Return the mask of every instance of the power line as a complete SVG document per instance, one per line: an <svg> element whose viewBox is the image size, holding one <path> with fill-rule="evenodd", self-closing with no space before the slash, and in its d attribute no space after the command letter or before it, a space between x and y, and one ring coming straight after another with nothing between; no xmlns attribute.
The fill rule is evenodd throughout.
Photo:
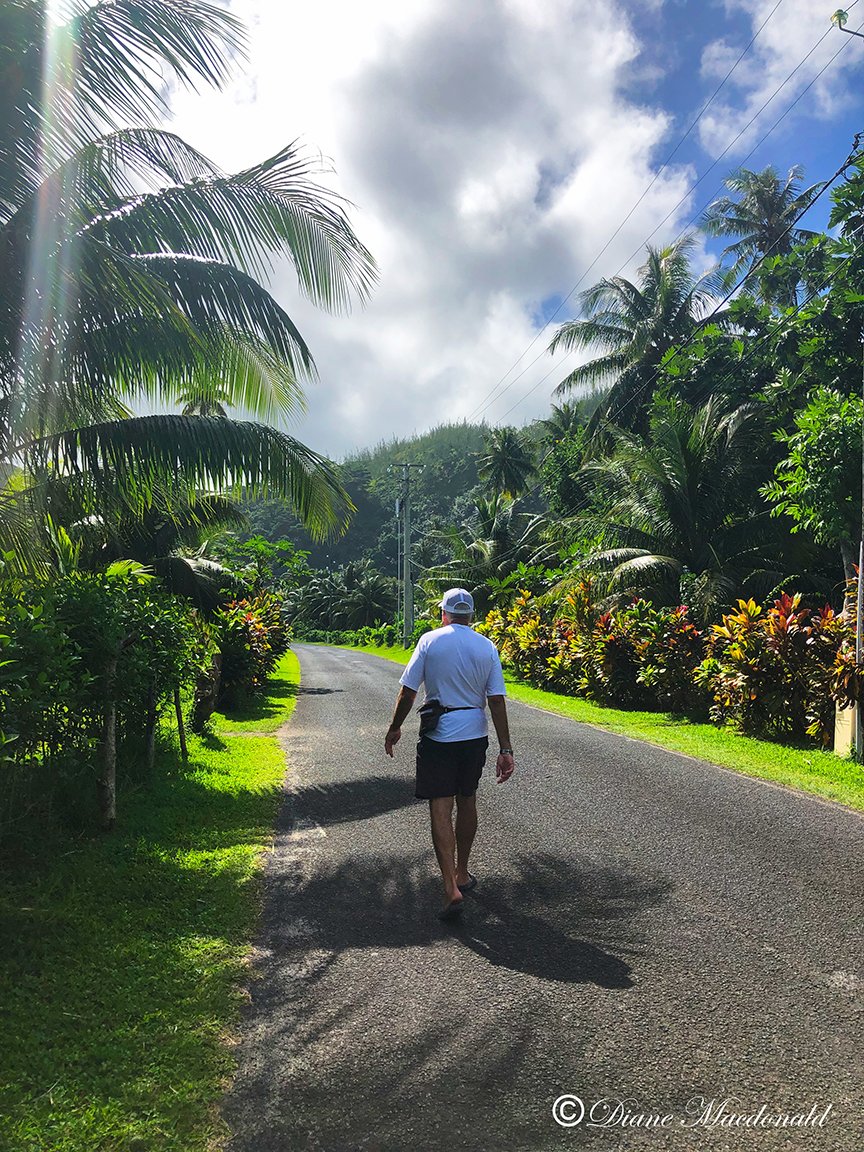
<svg viewBox="0 0 864 1152"><path fill-rule="evenodd" d="M544 330L572 297L589 273L605 253L657 181L742 61L783 0L776 0L774 6L741 53L679 140L607 242L585 270L577 282L547 319L524 351L484 398L477 407L482 411L487 398L492 395L536 342ZM536 360L510 383L515 383ZM472 420L477 409L467 418Z"/></svg>
<svg viewBox="0 0 864 1152"><path fill-rule="evenodd" d="M631 254L614 275L618 276L675 213L680 207L692 194L695 190L749 129L800 69L819 47L831 32L830 27L811 48L805 56L774 91L763 103L746 124L714 160L699 178L678 201L641 244ZM848 44L846 41L831 57L827 62L802 90L794 100L762 136L741 162L742 166L776 129L836 59ZM493 404L498 402L501 398L548 350L544 349L527 365L524 370L496 395L486 403L482 403L471 415L469 419L481 414ZM708 200L681 229L673 242L676 243L686 231L698 221L708 204L723 187L722 182ZM594 266L626 222L629 216L622 223L604 248L594 260L562 303L570 299L584 279L587 274ZM542 379L529 390L522 399L516 402L504 415L502 419L508 415L535 391L555 370L550 370ZM538 332L529 348L533 345L557 313L557 309ZM760 27L753 39L751 45L778 6L777 4ZM492 391L496 391L509 373L508 371ZM699 117L701 117L708 105L706 105ZM859 0L853 0L851 7Z"/></svg>
<svg viewBox="0 0 864 1152"><path fill-rule="evenodd" d="M708 315L701 320L698 325L682 343L668 350L677 354L689 347L711 320L716 317L733 296L738 292L757 271L782 241L788 236L810 208L814 205L860 155L858 149L863 134L859 133L855 136L852 148L843 162L811 201L749 268L740 281L733 286ZM652 375L616 413L619 417L656 382L665 367L661 362Z"/></svg>

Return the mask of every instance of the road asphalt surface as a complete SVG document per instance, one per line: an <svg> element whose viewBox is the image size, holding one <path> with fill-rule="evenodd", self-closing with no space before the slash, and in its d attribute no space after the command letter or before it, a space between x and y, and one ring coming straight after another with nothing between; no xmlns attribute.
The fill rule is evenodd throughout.
<svg viewBox="0 0 864 1152"><path fill-rule="evenodd" d="M229 1152L349 1152L534 1152L561 1148L845 1152L864 1150L864 979L861 918L864 907L864 818L847 809L518 704L509 706L517 769L509 783L496 784L491 756L479 792L480 829L471 866L479 881L459 924L438 922L442 893L428 830L428 806L412 798L416 716L407 722L393 761L382 752L401 669L388 661L347 650L297 646L303 674L296 709L282 736L287 755L286 797L266 871L264 912L238 1051L239 1071L223 1107L233 1134ZM561 1119L581 1122L565 1128L553 1120L553 1104L564 1095ZM798 1126L764 1126L780 1113L799 1120Z"/></svg>

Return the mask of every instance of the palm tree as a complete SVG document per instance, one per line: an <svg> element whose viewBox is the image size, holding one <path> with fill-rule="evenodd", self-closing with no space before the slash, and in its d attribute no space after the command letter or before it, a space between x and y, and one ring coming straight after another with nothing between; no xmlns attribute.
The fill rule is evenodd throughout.
<svg viewBox="0 0 864 1152"><path fill-rule="evenodd" d="M348 629L356 629L377 623L394 621L398 598L395 580L382 574L366 562L347 565L344 571L346 593L339 616L342 626Z"/></svg>
<svg viewBox="0 0 864 1152"><path fill-rule="evenodd" d="M515 498L527 491L529 480L536 470L536 464L524 437L516 429L508 427L492 428L487 435L484 451L478 455L478 477L491 492Z"/></svg>
<svg viewBox="0 0 864 1152"><path fill-rule="evenodd" d="M792 166L784 180L771 165L758 172L742 168L728 176L724 184L735 195L722 197L710 205L704 214L702 227L710 237L740 237L723 251L723 257L734 257L733 272L751 268L764 257L772 258L788 256L794 247L818 234L796 227L796 222L825 186L820 182L802 190L803 167ZM763 298L769 303L795 307L798 281L792 282L793 273L781 271L778 276L768 262L759 275Z"/></svg>
<svg viewBox="0 0 864 1152"><path fill-rule="evenodd" d="M259 282L278 254L292 259L300 287L317 305L337 310L366 297L374 281L374 263L349 225L343 201L313 180L315 167L292 145L244 172L228 176L174 134L146 127L147 120L163 109L166 72L188 85L225 83L229 58L243 47L243 30L233 16L206 0L82 0L71 23L55 27L47 0L29 0L0 7L0 43L6 58L0 104L0 476L0 548L28 548L30 522L45 476L68 476L92 499L145 509L159 481L183 471L187 484L212 489L239 484L288 496L313 532L320 534L344 524L350 505L328 462L282 431L262 423L302 405L302 383L314 377L313 359L294 322ZM253 417L238 422L216 415L131 417L127 405L137 399L171 403L190 394L216 395Z"/></svg>
<svg viewBox="0 0 864 1152"><path fill-rule="evenodd" d="M590 461L581 473L594 490L596 511L576 517L582 527L601 534L604 544L584 561L584 566L607 573L611 592L647 594L661 603L679 604L684 591L695 612L710 620L752 581L761 579L766 591L783 578L771 559L771 541L777 535L767 510L758 501L757 492L762 466L758 446L765 436L756 405L747 404L726 412L713 400L695 410L679 399L657 402L646 437L619 429L613 432L614 451L610 458Z"/></svg>
<svg viewBox="0 0 864 1152"><path fill-rule="evenodd" d="M603 280L580 295L582 318L568 321L559 327L549 346L549 352L602 349L602 355L574 369L554 390L558 396L577 388L604 389L605 395L591 422L595 427L602 417L626 428L639 426L659 380L660 366L669 351L692 335L705 321L725 287L723 275L717 267L695 278L690 263L697 241L693 235L686 235L665 249L648 246L646 263L639 269L638 284L619 276ZM722 324L722 315L711 319Z"/></svg>
<svg viewBox="0 0 864 1152"><path fill-rule="evenodd" d="M587 422L584 404L580 401L566 401L559 405L552 404L550 416L540 421L546 442L553 445L559 441L571 438L584 428Z"/></svg>
<svg viewBox="0 0 864 1152"><path fill-rule="evenodd" d="M451 559L430 569L422 583L432 599L449 585L459 584L473 591L477 616L482 615L489 603L492 584L503 580L522 564L544 564L556 551L545 539L546 518L517 512L515 500L499 492L490 497L477 499L475 515L462 526L453 525L443 536L451 551Z"/></svg>

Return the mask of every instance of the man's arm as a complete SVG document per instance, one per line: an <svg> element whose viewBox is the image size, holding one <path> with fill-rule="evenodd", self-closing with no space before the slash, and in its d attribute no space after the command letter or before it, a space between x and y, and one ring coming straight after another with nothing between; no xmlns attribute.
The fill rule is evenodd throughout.
<svg viewBox="0 0 864 1152"><path fill-rule="evenodd" d="M511 777L515 769L512 747L510 741L509 726L506 708L506 701L504 695L489 695L487 700L501 751L499 753L496 764L496 776L499 783L503 783Z"/></svg>
<svg viewBox="0 0 864 1152"><path fill-rule="evenodd" d="M398 696L392 721L385 737L385 750L387 755L392 757L394 747L398 742L401 736L401 726L411 710L418 692L402 685Z"/></svg>

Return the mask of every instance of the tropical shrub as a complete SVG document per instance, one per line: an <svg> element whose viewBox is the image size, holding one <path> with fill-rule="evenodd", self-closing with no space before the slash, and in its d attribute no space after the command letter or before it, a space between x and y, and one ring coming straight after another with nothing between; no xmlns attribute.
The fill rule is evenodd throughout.
<svg viewBox="0 0 864 1152"><path fill-rule="evenodd" d="M693 677L704 653L703 634L690 619L689 607L682 605L673 608L655 607L647 600L637 599L631 605L615 614L617 628L628 637L638 668L636 680L646 689L657 706L673 712L695 713L707 709L706 693Z"/></svg>
<svg viewBox="0 0 864 1152"><path fill-rule="evenodd" d="M503 662L524 679L542 684L549 684L561 680L563 690L568 690L564 685L571 670L567 661L568 651L553 634L553 613L547 608L541 607L528 591L523 589L508 610L497 608L489 612L484 621L477 624L476 630L486 635L496 644ZM549 661L555 657L559 658L554 668L550 668Z"/></svg>
<svg viewBox="0 0 864 1152"><path fill-rule="evenodd" d="M398 624L378 624L351 630L343 630L305 629L297 632L297 638L307 642L359 647L371 646L380 647L391 647L400 644L402 640L402 629Z"/></svg>
<svg viewBox="0 0 864 1152"><path fill-rule="evenodd" d="M136 565L120 564L103 573L70 572L49 582L23 583L6 579L0 583L0 751L4 766L0 787L0 839L32 817L41 820L56 815L75 822L86 821L94 809L97 761L102 755L108 717L112 718L122 775L132 775L144 754L148 725L152 733L159 709L193 676L200 652L200 634L190 609L164 592Z"/></svg>
<svg viewBox="0 0 864 1152"><path fill-rule="evenodd" d="M494 609L477 628L497 643L503 662L521 678L542 687L620 707L637 707L708 716L719 724L729 723L749 734L795 741L811 739L827 746L832 740L835 703L846 705L864 696L862 668L855 663L853 624L827 606L820 610L802 607L800 595L782 595L766 608L745 600L707 634L692 623L687 606L657 607L641 598L610 612L599 612L593 604L591 583L586 580L571 590L563 604L553 607L523 591L508 610Z"/></svg>
<svg viewBox="0 0 864 1152"><path fill-rule="evenodd" d="M829 606L817 611L801 606L801 596L783 594L766 610L751 600L738 600L738 611L725 615L721 624L713 626L707 642L707 654L697 672L697 680L712 693L711 717L720 722L729 721L744 732L799 741L808 736L828 746L833 738L834 705L844 683L848 692L857 692L858 675L854 667L854 636L850 622L834 613ZM850 675L848 651L852 645L852 674Z"/></svg>
<svg viewBox="0 0 864 1152"><path fill-rule="evenodd" d="M257 596L231 602L217 613L214 624L214 631L221 656L220 704L227 708L237 707L245 699L262 688L279 659L289 649L290 631L285 620L281 599L266 592L260 592Z"/></svg>

